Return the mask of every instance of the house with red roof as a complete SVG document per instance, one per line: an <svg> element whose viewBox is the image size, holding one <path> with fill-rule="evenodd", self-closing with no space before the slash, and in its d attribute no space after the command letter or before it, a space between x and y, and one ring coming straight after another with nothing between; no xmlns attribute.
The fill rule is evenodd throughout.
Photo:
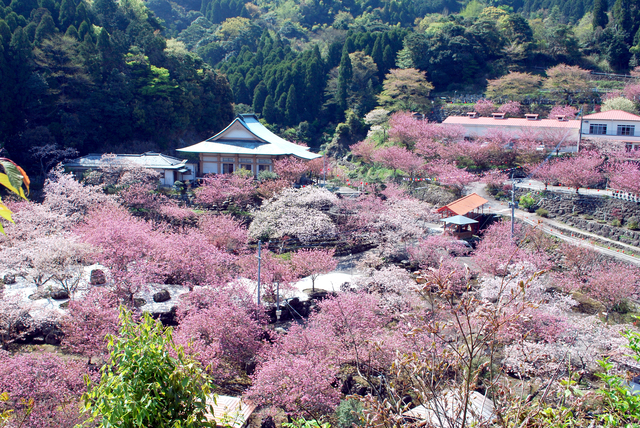
<svg viewBox="0 0 640 428"><path fill-rule="evenodd" d="M582 136L583 140L589 140L601 146L607 146L619 148L625 147L628 150L636 150L640 149L640 116L620 110L611 110L609 111L596 113L584 116L582 123Z"/></svg>

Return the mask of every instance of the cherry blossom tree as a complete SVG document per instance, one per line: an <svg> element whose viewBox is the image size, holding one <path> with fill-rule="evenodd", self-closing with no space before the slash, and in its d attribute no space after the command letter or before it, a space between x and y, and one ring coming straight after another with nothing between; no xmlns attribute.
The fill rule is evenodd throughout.
<svg viewBox="0 0 640 428"><path fill-rule="evenodd" d="M640 102L640 84L629 84L625 86L624 91L624 96L628 99L637 103Z"/></svg>
<svg viewBox="0 0 640 428"><path fill-rule="evenodd" d="M576 108L568 105L555 105L550 111L548 117L550 119L555 119L559 116L565 116L565 119L575 119L578 111Z"/></svg>
<svg viewBox="0 0 640 428"><path fill-rule="evenodd" d="M249 202L255 190L253 177L239 174L217 174L212 176L211 175L204 177L202 186L195 191L195 199L196 203L208 206L217 205L229 199L233 200L237 205L243 205Z"/></svg>
<svg viewBox="0 0 640 428"><path fill-rule="evenodd" d="M236 253L243 252L246 248L248 237L247 228L240 222L229 215L206 215L199 218L199 228L210 242L215 246L227 252Z"/></svg>
<svg viewBox="0 0 640 428"><path fill-rule="evenodd" d="M291 261L293 265L294 272L301 277L310 276L312 283L312 291L315 291L315 281L321 274L325 274L331 272L337 267L338 261L334 257L335 249L324 250L320 249L302 249L292 254Z"/></svg>
<svg viewBox="0 0 640 428"><path fill-rule="evenodd" d="M86 385L82 376L96 377L90 373L86 364L80 361L53 353L20 353L12 355L0 349L0 390L7 393L10 401L6 403L0 403L0 412L8 407L15 410L14 418L18 421L24 419L24 426L36 428L71 428L84 421L80 412L81 396L86 390Z"/></svg>
<svg viewBox="0 0 640 428"><path fill-rule="evenodd" d="M420 157L405 148L396 146L389 146L391 147L382 148L377 150L373 153L372 158L375 162L378 162L389 168L394 170L394 174L399 170L401 170L413 177L416 172L420 170L424 162Z"/></svg>
<svg viewBox="0 0 640 428"><path fill-rule="evenodd" d="M81 301L75 300L70 302L67 314L63 318L61 326L64 336L62 343L63 348L74 353L88 357L90 364L92 357L105 357L108 353L106 335L118 333L118 297L105 287L94 287L85 295Z"/></svg>
<svg viewBox="0 0 640 428"><path fill-rule="evenodd" d="M299 189L287 188L278 195L268 201L264 201L262 207L255 215L249 229L249 236L255 240L261 239L266 240L273 238L281 238L285 236L295 237L303 241L310 241L316 239L330 239L334 237L336 232L335 227L331 219L324 211L330 209L337 201L336 196L327 190L314 187L306 187Z"/></svg>
<svg viewBox="0 0 640 428"><path fill-rule="evenodd" d="M102 187L90 185L85 185L75 180L71 174L65 174L60 166L53 171L45 182L44 189L45 197L43 205L55 212L65 216L72 222L79 222L88 212L94 208L114 204L114 200L103 192Z"/></svg>
<svg viewBox="0 0 640 428"><path fill-rule="evenodd" d="M637 162L617 162L608 165L606 169L609 180L608 185L610 188L636 194L640 194L640 164Z"/></svg>
<svg viewBox="0 0 640 428"><path fill-rule="evenodd" d="M301 159L290 156L289 155L288 157L275 161L273 165L274 171L280 178L292 183L298 182L300 178L309 172L309 166L307 162Z"/></svg>
<svg viewBox="0 0 640 428"><path fill-rule="evenodd" d="M474 174L468 172L466 169L458 168L455 162L451 163L441 160L433 161L425 165L425 169L428 174L436 179L439 184L449 187L455 190L457 194L461 194L463 188L472 182L478 179Z"/></svg>
<svg viewBox="0 0 640 428"><path fill-rule="evenodd" d="M270 199L274 197L280 193L285 189L291 187L291 183L289 181L282 179L275 179L271 180L267 180L260 183L257 189L258 195L263 199Z"/></svg>
<svg viewBox="0 0 640 428"><path fill-rule="evenodd" d="M553 162L550 167L553 175L564 185L576 189L577 194L580 187L591 187L602 182L604 176L600 170L603 163L601 155L594 151L582 151L574 156L561 158Z"/></svg>
<svg viewBox="0 0 640 428"><path fill-rule="evenodd" d="M253 362L263 345L262 339L265 327L269 319L263 308L257 306L249 294L241 289L231 289L227 288L215 290L208 288L201 288L185 296L178 310L179 325L173 336L176 344L184 346L185 351L201 363L218 383L246 373L248 365Z"/></svg>
<svg viewBox="0 0 640 428"><path fill-rule="evenodd" d="M519 115L521 111L521 105L519 102L515 101L511 101L502 105L498 108L498 112L500 112L504 113L509 116L513 116L514 117Z"/></svg>
<svg viewBox="0 0 640 428"><path fill-rule="evenodd" d="M299 277L294 271L291 263L279 257L274 253L266 248L261 251L260 273L261 291L261 297L267 301L273 303L277 301L277 293L280 292L280 298L288 297L293 289L292 284ZM240 258L237 263L241 268L242 276L251 280L257 283L258 277L258 260L255 254L250 254Z"/></svg>
<svg viewBox="0 0 640 428"><path fill-rule="evenodd" d="M475 104L474 109L479 115L484 116L490 116L494 111L495 113L495 106L493 102L487 99L479 99Z"/></svg>
<svg viewBox="0 0 640 428"><path fill-rule="evenodd" d="M350 150L353 155L358 157L365 163L372 163L373 160L372 157L376 150L376 145L374 141L367 139L350 146Z"/></svg>

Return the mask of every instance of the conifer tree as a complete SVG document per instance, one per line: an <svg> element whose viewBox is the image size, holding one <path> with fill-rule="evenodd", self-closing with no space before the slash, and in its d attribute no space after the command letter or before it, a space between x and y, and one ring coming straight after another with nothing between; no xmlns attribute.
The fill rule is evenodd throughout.
<svg viewBox="0 0 640 428"><path fill-rule="evenodd" d="M272 95L268 95L265 99L264 105L262 109L262 115L267 122L271 123L275 123L277 116L274 101Z"/></svg>
<svg viewBox="0 0 640 428"><path fill-rule="evenodd" d="M42 18L36 30L35 34L35 38L36 44L40 44L45 39L51 36L57 32L57 29L51 15L47 13Z"/></svg>
<svg viewBox="0 0 640 428"><path fill-rule="evenodd" d="M345 45L340 63L339 69L338 82L338 104L340 108L341 112L340 113L347 109L347 105L348 87L352 79L353 75L352 64L348 52Z"/></svg>
<svg viewBox="0 0 640 428"><path fill-rule="evenodd" d="M268 91L264 81L260 81L260 82L256 87L254 91L252 106L253 107L253 111L257 113L261 113L263 109L268 93Z"/></svg>
<svg viewBox="0 0 640 428"><path fill-rule="evenodd" d="M594 0L593 9L593 19L592 23L594 29L598 27L605 28L608 22L608 18L607 13L608 5L607 0Z"/></svg>
<svg viewBox="0 0 640 428"><path fill-rule="evenodd" d="M287 124L292 125L297 124L298 112L297 97L295 85L291 84L288 91L285 108L285 116Z"/></svg>
<svg viewBox="0 0 640 428"><path fill-rule="evenodd" d="M76 8L73 0L62 0L60 7L58 22L63 30L67 29L69 26L74 24L76 16Z"/></svg>

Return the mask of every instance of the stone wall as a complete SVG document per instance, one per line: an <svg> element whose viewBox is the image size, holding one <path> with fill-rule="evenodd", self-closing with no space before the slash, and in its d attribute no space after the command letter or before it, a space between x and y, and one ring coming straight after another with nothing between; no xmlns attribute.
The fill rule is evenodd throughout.
<svg viewBox="0 0 640 428"><path fill-rule="evenodd" d="M568 225L611 239L635 246L640 246L640 231L631 230L627 227L632 220L640 223L640 204L608 197L578 195L570 193L544 192L535 192L525 189L517 189L518 197L525 194L530 193L539 201L538 207L543 208L549 212L548 217L564 222ZM618 217L622 223L622 227L611 226L611 222Z"/></svg>

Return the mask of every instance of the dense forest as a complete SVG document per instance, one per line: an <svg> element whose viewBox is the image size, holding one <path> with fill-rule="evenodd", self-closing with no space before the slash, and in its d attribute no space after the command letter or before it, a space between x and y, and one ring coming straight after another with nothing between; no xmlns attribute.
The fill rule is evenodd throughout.
<svg viewBox="0 0 640 428"><path fill-rule="evenodd" d="M222 128L236 113L255 112L284 137L304 142L315 149L340 140L355 143L366 134L365 114L380 105L391 111L408 109L431 113L438 110L441 97L462 93L483 94L488 81L514 71L544 75L545 69L560 64L577 65L584 69L623 74L640 64L640 0L617 0L609 5L606 0L498 0L457 2L449 0L346 0L342 1L292 0L242 2L238 0L149 0L98 0L91 2L72 0L5 0L0 3L0 35L2 50L0 57L0 142L7 155L25 165L44 165L75 152L170 150L208 136ZM404 96L417 101L387 104L389 87L411 87Z"/></svg>

